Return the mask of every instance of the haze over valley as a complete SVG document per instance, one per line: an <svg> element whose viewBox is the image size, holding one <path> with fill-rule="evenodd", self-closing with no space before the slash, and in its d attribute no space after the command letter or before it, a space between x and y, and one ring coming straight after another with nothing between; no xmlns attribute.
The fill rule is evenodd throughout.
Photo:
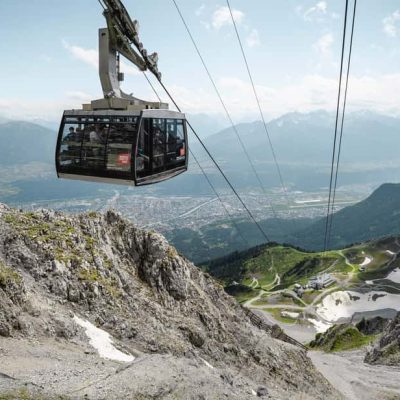
<svg viewBox="0 0 400 400"><path fill-rule="evenodd" d="M32 210L41 207L73 212L114 208L140 226L161 231L189 257L198 262L223 255L237 249L243 249L262 243L263 239L252 226L241 205L204 155L195 139L191 137L191 145L202 166L218 191L229 213L249 239L246 244L232 224L224 208L213 192L192 158L188 173L156 186L139 188L60 180L55 177L53 168L55 132L47 128L27 122L8 121L0 124L0 137L10 137L0 151L4 174L1 178L0 200L14 206ZM241 124L237 127L249 152L254 158L254 165L260 177L263 187L257 182L246 159L240 155L240 147L232 130L226 129L214 134L204 134L206 142L214 151L216 157L250 209L274 241L291 243L309 248L319 248L320 244L299 240L293 235L326 215L327 189L329 170L330 135L334 115L323 111L305 114L291 113L271 121L268 126L275 144L287 192L283 192L266 141L265 133L259 122ZM343 153L334 211L357 203L368 196L381 184L388 181L397 181L398 163L396 147L400 145L400 119L365 111L350 113L346 122L348 131L346 147ZM195 120L199 131L209 132L212 118ZM358 238L350 236L340 242L340 246L351 243ZM200 243L198 250L189 244ZM392 143L388 148L384 143Z"/></svg>

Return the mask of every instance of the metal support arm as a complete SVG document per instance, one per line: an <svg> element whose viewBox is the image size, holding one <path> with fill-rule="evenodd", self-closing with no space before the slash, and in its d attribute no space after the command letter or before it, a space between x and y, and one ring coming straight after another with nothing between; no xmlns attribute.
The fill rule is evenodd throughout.
<svg viewBox="0 0 400 400"><path fill-rule="evenodd" d="M158 57L156 53L148 55L141 42L139 42L139 25L137 21L132 21L129 16L125 8L120 0L102 0L101 4L105 7L103 14L107 22L107 28L99 29L99 75L103 91L104 99L94 100L88 108L93 109L124 109L169 108L167 103L150 102L139 99L123 92L120 87L120 83L123 79L123 75L120 71L120 64L119 55L121 54L131 62L141 71L150 70L158 79L162 78L157 66ZM137 52L133 49L132 43L137 48Z"/></svg>

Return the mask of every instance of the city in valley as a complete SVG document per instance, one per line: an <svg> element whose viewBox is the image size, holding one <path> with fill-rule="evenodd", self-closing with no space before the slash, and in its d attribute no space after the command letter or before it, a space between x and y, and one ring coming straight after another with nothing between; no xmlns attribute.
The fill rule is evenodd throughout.
<svg viewBox="0 0 400 400"><path fill-rule="evenodd" d="M221 202L216 196L176 196L148 194L136 194L134 188L97 192L95 197L77 198L65 200L43 200L27 204L17 204L23 208L28 209L47 208L74 213L92 210L104 211L110 208L116 210L140 227L155 230L166 233L178 228L189 228L195 230L205 226L228 218L227 212L234 219L244 219L248 216L236 197L229 193L220 193ZM241 198L258 221L273 218L283 219L314 218L326 216L327 190L312 192L288 191L285 195L281 190L277 189L267 194L262 194L252 191L241 193ZM351 188L338 192L335 204L335 211L358 202L368 195L368 189L362 190L357 187L355 191Z"/></svg>

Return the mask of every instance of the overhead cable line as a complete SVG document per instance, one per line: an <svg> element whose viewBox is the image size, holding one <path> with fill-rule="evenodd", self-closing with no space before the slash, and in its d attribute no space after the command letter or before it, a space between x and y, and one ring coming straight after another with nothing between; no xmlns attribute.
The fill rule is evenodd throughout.
<svg viewBox="0 0 400 400"><path fill-rule="evenodd" d="M261 226L256 220L254 216L230 181L217 162L208 149L205 144L195 130L190 122L186 119L187 124L203 148L226 182L245 210L248 214L250 218L257 227L265 239L270 243L270 239ZM159 78L158 80L160 84L178 111L182 112L180 108L164 84Z"/></svg>
<svg viewBox="0 0 400 400"><path fill-rule="evenodd" d="M263 123L264 129L268 139L269 144L273 158L277 171L282 189L286 199L287 203L289 207L289 201L286 188L281 171L279 166L274 148L267 126L263 111L262 110L259 97L257 93L250 69L244 49L237 27L232 11L229 0L226 0L227 5L230 13L231 18L235 31L241 51L246 67L253 91L258 107L261 118Z"/></svg>
<svg viewBox="0 0 400 400"><path fill-rule="evenodd" d="M209 185L224 209L231 223L235 228L242 240L247 243L248 246L250 246L249 242L244 236L226 206L221 197L217 191L215 187L211 181L195 155L189 147L189 151L203 175ZM161 104L162 101L157 91L144 71L143 74ZM178 108L175 102L174 101L174 105Z"/></svg>
<svg viewBox="0 0 400 400"><path fill-rule="evenodd" d="M162 101L159 95L151 81L148 77L146 73L143 70L143 74L150 86L154 93L158 99L161 104L162 102Z"/></svg>
<svg viewBox="0 0 400 400"><path fill-rule="evenodd" d="M257 221L254 216L230 181L208 149L205 144L191 124L186 118L187 124L207 154L222 176L249 216L267 242L271 242L268 236L261 226ZM182 112L181 109L165 85L161 80L161 76L155 74L151 71L156 78L163 89L171 101L179 112ZM160 98L155 90L153 85L151 85L157 96L160 100ZM146 74L144 75L149 82L149 80Z"/></svg>
<svg viewBox="0 0 400 400"><path fill-rule="evenodd" d="M228 119L237 138L248 161L261 189L263 193L267 196L266 191L260 177L242 140L230 114L211 74L200 51L184 17L176 1L177 0L172 0L189 36L194 47L198 55L212 85L216 93L223 108ZM275 218L279 218L278 217L275 210L271 202L268 200L269 205L272 211Z"/></svg>
<svg viewBox="0 0 400 400"><path fill-rule="evenodd" d="M341 60L338 91L336 111L335 128L333 145L330 176L329 194L328 199L327 212L325 224L324 247L325 252L327 248L328 230L331 208L331 201L333 180L334 170L336 151L337 137L339 116L340 102L343 71L344 56L346 33L347 22L348 4L349 0L346 0L345 7L343 30L342 46L341 53Z"/></svg>
<svg viewBox="0 0 400 400"><path fill-rule="evenodd" d="M332 210L328 229L327 246L328 248L330 239L334 214L333 215L335 200L338 175L342 142L343 131L344 123L344 119L346 108L349 75L351 60L353 40L355 20L356 10L357 4L357 0L354 0L354 4L353 11L351 32L349 48L349 52L346 77L345 88L343 103L341 123L340 135L339 139L338 152L336 164L336 170L335 174L334 185L331 210Z"/></svg>
<svg viewBox="0 0 400 400"><path fill-rule="evenodd" d="M235 228L242 240L250 247L250 243L249 242L242 233L235 221L233 217L230 213L224 202L209 178L198 160L193 152L189 149L191 155L194 159L196 163L212 190L217 197L219 201L224 209L231 223Z"/></svg>

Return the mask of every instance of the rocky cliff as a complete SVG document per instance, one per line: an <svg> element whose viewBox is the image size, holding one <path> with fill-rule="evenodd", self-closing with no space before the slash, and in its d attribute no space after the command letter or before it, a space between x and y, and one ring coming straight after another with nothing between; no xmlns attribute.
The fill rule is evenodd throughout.
<svg viewBox="0 0 400 400"><path fill-rule="evenodd" d="M115 213L110 211L103 215L93 213L71 216L44 210L33 213L14 210L0 204L0 392L17 399L21 390L49 398L62 398L117 399L242 399L258 397L277 399L338 399L337 394L315 369L303 350L273 338L253 325L236 301L225 293L221 286L176 252L160 234L138 229ZM101 353L102 346L112 352L105 355Z"/></svg>
<svg viewBox="0 0 400 400"><path fill-rule="evenodd" d="M394 319L388 324L384 331L383 335L377 342L374 348L373 348L366 354L365 361L371 364L380 364L389 365L400 366L400 313L398 313Z"/></svg>

